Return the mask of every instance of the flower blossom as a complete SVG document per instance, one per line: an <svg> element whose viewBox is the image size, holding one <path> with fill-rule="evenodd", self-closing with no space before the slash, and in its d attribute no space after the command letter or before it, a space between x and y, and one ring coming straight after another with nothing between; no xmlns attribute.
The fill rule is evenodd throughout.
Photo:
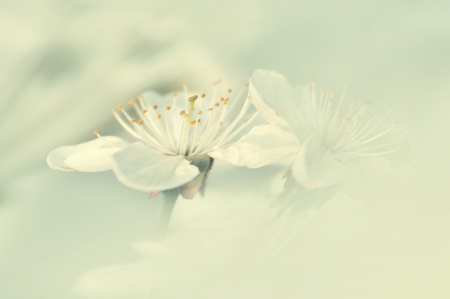
<svg viewBox="0 0 450 299"><path fill-rule="evenodd" d="M250 93L253 97L253 103L266 119L281 126L289 127L298 139L300 145L295 154L291 158L292 163L288 172L288 180L293 179L304 188L310 190L334 186L348 177L354 167L358 167L363 164L394 165L398 159L404 157L408 146L407 136L396 131L397 122L388 122L386 117L392 110L383 113L376 111L371 114L367 113L370 101L358 105L354 102L345 103L343 93L336 102L333 91L327 91L323 88L317 93L313 80L310 86L303 88L296 88L290 85L282 75L272 71L256 70L252 77L250 87Z"/></svg>
<svg viewBox="0 0 450 299"><path fill-rule="evenodd" d="M251 103L251 96L247 96L244 88L233 98L231 88L220 96L220 82L214 82L211 95L189 93L185 85L182 97L175 93L162 96L152 91L144 93L129 102L134 109L135 115L130 115L121 104L112 113L127 133L139 141L130 144L121 138L113 136L101 136L99 131L94 132L98 139L77 145L57 148L49 154L47 161L50 167L59 170L74 170L88 172L104 171L112 169L119 181L131 188L151 193L151 197L158 195L162 191L169 190L179 187L179 191L184 198L192 198L198 190L202 193L214 159L219 159L227 161L234 165L255 168L280 161L286 156L292 155L297 146L297 140L276 125L270 124L253 126L259 119L259 114Z"/></svg>

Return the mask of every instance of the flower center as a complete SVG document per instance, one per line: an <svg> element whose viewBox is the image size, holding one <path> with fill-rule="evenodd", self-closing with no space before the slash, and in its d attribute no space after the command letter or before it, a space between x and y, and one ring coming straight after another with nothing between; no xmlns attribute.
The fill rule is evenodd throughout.
<svg viewBox="0 0 450 299"><path fill-rule="evenodd" d="M314 81L312 81L307 93L295 107L298 112L298 117L293 117L287 112L285 108L282 112L286 113L290 122L298 131L304 134L301 139L312 134L318 134L322 141L322 145L333 154L351 154L359 156L375 156L387 154L401 150L401 148L392 148L394 142L385 138L390 131L395 128L397 123L390 125L386 125L385 118L393 110L391 109L381 116L378 111L371 115L367 115L367 109L370 104L369 99L361 105L357 105L352 101L349 106L344 108L343 101L345 90L340 97L337 106L333 105L333 101L334 91L326 91L324 87L320 91L320 95L316 96Z"/></svg>
<svg viewBox="0 0 450 299"><path fill-rule="evenodd" d="M205 154L212 150L226 146L230 143L258 116L258 112L250 112L251 103L249 95L244 99L244 88L230 101L232 90L228 89L223 97L219 96L219 82L214 82L212 94L209 98L204 94L189 95L186 87L183 83L184 93L184 99L180 99L177 93L172 94L171 105L160 107L162 101L170 100L145 93L130 101L136 112L137 118L131 117L121 104L113 111L114 115L123 128L134 137L164 154L171 155L182 155L189 157ZM239 101L244 104L239 107Z"/></svg>

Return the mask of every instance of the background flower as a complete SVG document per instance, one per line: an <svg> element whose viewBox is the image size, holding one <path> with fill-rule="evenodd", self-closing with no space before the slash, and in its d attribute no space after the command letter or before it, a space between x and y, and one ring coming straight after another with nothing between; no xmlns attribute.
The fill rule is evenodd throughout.
<svg viewBox="0 0 450 299"><path fill-rule="evenodd" d="M339 183L359 178L364 168L389 168L411 159L409 140L407 134L396 131L397 123L389 123L388 115L392 109L386 112L374 111L370 112L370 102L358 103L345 98L345 89L335 96L335 91L322 88L318 91L313 80L308 87L294 87L280 74L272 71L262 70L256 70L251 79L249 92L252 97L252 102L258 109L264 118L271 122L286 128L298 139L297 151L290 158L291 164L286 171L285 194L289 193L293 189L300 189L296 197L300 200L308 195L309 190L312 196L320 195L328 197L332 194L332 187ZM296 188L295 182L302 186ZM323 191L315 190L325 188Z"/></svg>

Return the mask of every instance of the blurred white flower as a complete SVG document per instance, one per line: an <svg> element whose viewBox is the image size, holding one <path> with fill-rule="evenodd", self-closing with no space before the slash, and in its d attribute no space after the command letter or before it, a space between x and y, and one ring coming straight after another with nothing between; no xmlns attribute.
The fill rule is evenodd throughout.
<svg viewBox="0 0 450 299"><path fill-rule="evenodd" d="M292 164L287 173L287 187L292 187L291 177L305 189L321 189L320 193L332 194L334 186L345 179L359 166L368 164L385 166L394 165L398 160L408 156L409 145L407 135L395 132L396 123L390 123L385 119L392 109L383 114L378 111L368 115L366 111L370 102L358 105L353 102L347 104L343 101L344 93L342 93L336 106L333 102L334 91L326 91L323 87L317 95L314 85L314 80L309 87L299 88L293 88L282 75L272 71L257 70L252 77L250 87L250 93L253 97L253 103L268 121L284 126L290 127L301 144L296 153L291 158Z"/></svg>
<svg viewBox="0 0 450 299"><path fill-rule="evenodd" d="M212 292L217 292L223 286L238 285L247 281L248 277L257 277L260 272L270 272L270 264L279 259L279 253L296 234L304 221L296 217L286 217L276 223L267 221L271 214L265 199L248 190L231 198L215 192L208 200L190 201L182 201L177 211L176 232L171 233L166 239L160 242L144 241L130 245L141 257L135 262L110 266L90 271L82 275L75 287L76 292L89 298L145 298L144 293L151 298L178 298L182 293L184 298L210 298Z"/></svg>
<svg viewBox="0 0 450 299"><path fill-rule="evenodd" d="M129 102L135 109L136 115L139 119L130 116L120 104L113 112L117 120L127 132L139 141L130 145L125 140L112 136L101 137L98 131L94 132L100 139L78 145L58 148L50 153L47 160L50 167L59 170L74 170L88 172L104 171L112 168L119 181L131 188L147 192L157 192L172 189L193 181L180 190L183 197L192 198L203 183L212 165L213 159L221 159L235 165L255 168L279 162L283 157L293 155L298 145L296 139L277 126L270 124L252 127L259 114L251 104L251 100L244 87L235 98L230 98L232 90L228 89L222 97L219 82L214 82L211 96L190 94L184 84L184 96L180 97L176 93L165 96L152 92L147 92ZM245 129L249 132L241 136Z"/></svg>

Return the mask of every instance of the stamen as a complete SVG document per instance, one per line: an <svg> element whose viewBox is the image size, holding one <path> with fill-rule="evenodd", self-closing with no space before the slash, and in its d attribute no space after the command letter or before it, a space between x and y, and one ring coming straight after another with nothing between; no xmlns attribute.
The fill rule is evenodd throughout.
<svg viewBox="0 0 450 299"><path fill-rule="evenodd" d="M170 146L174 152L176 150L176 146L174 140L173 141L173 136L168 122L170 114L169 116L170 105L167 107L166 107L164 123L165 136L169 141ZM174 129L175 131L175 126Z"/></svg>
<svg viewBox="0 0 450 299"><path fill-rule="evenodd" d="M113 110L113 113L115 117L119 123L129 134L138 139L141 140L141 137L131 128L129 126L119 115L117 111L115 110Z"/></svg>
<svg viewBox="0 0 450 299"><path fill-rule="evenodd" d="M104 142L111 146L111 147L115 147L116 146L104 138L100 135L100 131L98 130L96 130L92 133L95 135Z"/></svg>
<svg viewBox="0 0 450 299"><path fill-rule="evenodd" d="M194 127L194 133L193 133L191 142L189 150L187 155L190 156L195 150L197 146L198 140L198 133L199 125L198 125ZM197 122L200 123L200 119L197 119L197 121L195 121L195 120L191 122L192 125L196 125L194 124Z"/></svg>
<svg viewBox="0 0 450 299"><path fill-rule="evenodd" d="M173 94L172 107L176 107L176 105L177 93L175 93Z"/></svg>
<svg viewBox="0 0 450 299"><path fill-rule="evenodd" d="M221 80L217 80L213 85L212 97L208 98L208 103L200 103L208 106L208 119L201 124L202 111L196 108L195 100L206 98L206 94L202 93L188 97L186 84L182 83L186 101L186 107L181 111L177 108L180 103L176 103L178 94L173 92L172 105L160 104L149 105L144 103L142 95L130 100L129 104L136 110L133 118L125 111L123 105L118 105L113 111L116 118L126 131L138 139L148 144L162 153L171 155L176 154L189 156L208 152L212 146L230 141L257 116L257 113L247 121L242 119L251 105L249 95L246 100L243 87L235 98L233 96L233 102L229 104L231 89L227 89L224 96L220 97L220 86ZM241 104L244 99L243 105L240 109L238 117L232 120L231 125L223 130L222 125L226 117L237 103ZM176 114L171 114L173 110L179 113L180 120ZM159 105L161 105L161 111L157 111ZM100 137L97 129L94 133ZM197 116L194 116L195 111Z"/></svg>

